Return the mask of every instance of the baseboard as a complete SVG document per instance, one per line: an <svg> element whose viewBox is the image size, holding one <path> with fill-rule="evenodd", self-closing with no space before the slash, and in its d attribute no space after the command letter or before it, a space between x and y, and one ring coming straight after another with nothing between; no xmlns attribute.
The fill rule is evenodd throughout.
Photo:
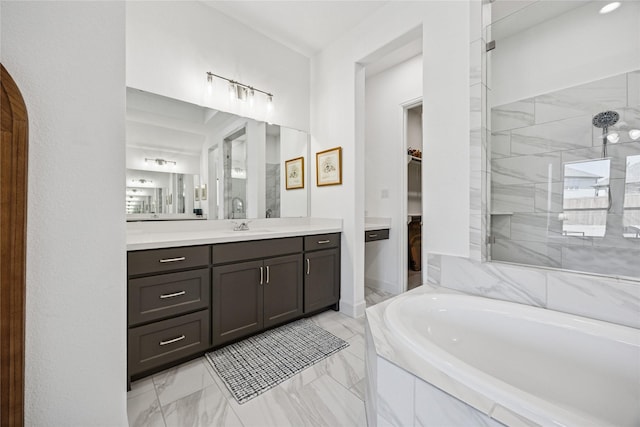
<svg viewBox="0 0 640 427"><path fill-rule="evenodd" d="M379 290L395 295L401 293L402 291L398 289L398 284L380 280L374 278L366 277L365 280L365 284L370 287Z"/></svg>
<svg viewBox="0 0 640 427"><path fill-rule="evenodd" d="M366 302L363 300L355 304L352 304L344 300L340 300L340 312L350 317L354 318L358 318L364 316L366 307Z"/></svg>

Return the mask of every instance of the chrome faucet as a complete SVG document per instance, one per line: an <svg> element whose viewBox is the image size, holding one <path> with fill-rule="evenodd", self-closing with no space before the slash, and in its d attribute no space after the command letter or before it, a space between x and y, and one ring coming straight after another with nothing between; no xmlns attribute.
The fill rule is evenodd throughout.
<svg viewBox="0 0 640 427"><path fill-rule="evenodd" d="M243 222L232 221L232 222L234 225L233 231L244 231L249 230L249 226L248 224L252 221L241 221Z"/></svg>

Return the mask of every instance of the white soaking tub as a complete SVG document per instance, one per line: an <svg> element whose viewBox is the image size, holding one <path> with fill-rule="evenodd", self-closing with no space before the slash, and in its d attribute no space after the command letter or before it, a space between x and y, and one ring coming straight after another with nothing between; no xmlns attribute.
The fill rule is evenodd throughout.
<svg viewBox="0 0 640 427"><path fill-rule="evenodd" d="M447 294L404 295L389 304L384 313L384 321L400 343L436 369L494 402L540 425L579 426L640 426L640 330L531 306L465 295Z"/></svg>

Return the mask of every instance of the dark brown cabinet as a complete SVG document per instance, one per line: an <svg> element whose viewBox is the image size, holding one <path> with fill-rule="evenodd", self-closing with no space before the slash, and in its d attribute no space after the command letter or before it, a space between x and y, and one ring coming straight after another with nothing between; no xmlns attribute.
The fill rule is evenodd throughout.
<svg viewBox="0 0 640 427"><path fill-rule="evenodd" d="M340 236L337 232L332 234L309 236L305 237L305 267L304 290L304 312L309 313L330 306L337 310L340 297Z"/></svg>
<svg viewBox="0 0 640 427"><path fill-rule="evenodd" d="M160 368L203 351L210 347L210 246L194 246L193 247L175 248L140 251L133 251L128 253L128 374L130 378L149 371Z"/></svg>
<svg viewBox="0 0 640 427"><path fill-rule="evenodd" d="M226 262L245 258L249 256L264 256L270 254L293 252L293 254L213 266L212 272L212 338L214 347L299 317L303 314L303 279L302 238L287 238L268 241L234 243L214 246L214 265L221 260Z"/></svg>

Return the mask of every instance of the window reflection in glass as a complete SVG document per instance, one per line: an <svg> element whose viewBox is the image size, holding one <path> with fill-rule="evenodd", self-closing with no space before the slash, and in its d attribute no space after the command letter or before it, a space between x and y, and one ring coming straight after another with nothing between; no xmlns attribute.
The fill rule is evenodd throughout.
<svg viewBox="0 0 640 427"><path fill-rule="evenodd" d="M610 159L602 159L568 163L564 165L563 213L559 216L563 223L563 235L583 237L604 237L606 230L607 213L611 203L609 183L610 171Z"/></svg>
<svg viewBox="0 0 640 427"><path fill-rule="evenodd" d="M640 155L627 156L626 167L625 192L623 210L623 236L629 238L640 238Z"/></svg>

